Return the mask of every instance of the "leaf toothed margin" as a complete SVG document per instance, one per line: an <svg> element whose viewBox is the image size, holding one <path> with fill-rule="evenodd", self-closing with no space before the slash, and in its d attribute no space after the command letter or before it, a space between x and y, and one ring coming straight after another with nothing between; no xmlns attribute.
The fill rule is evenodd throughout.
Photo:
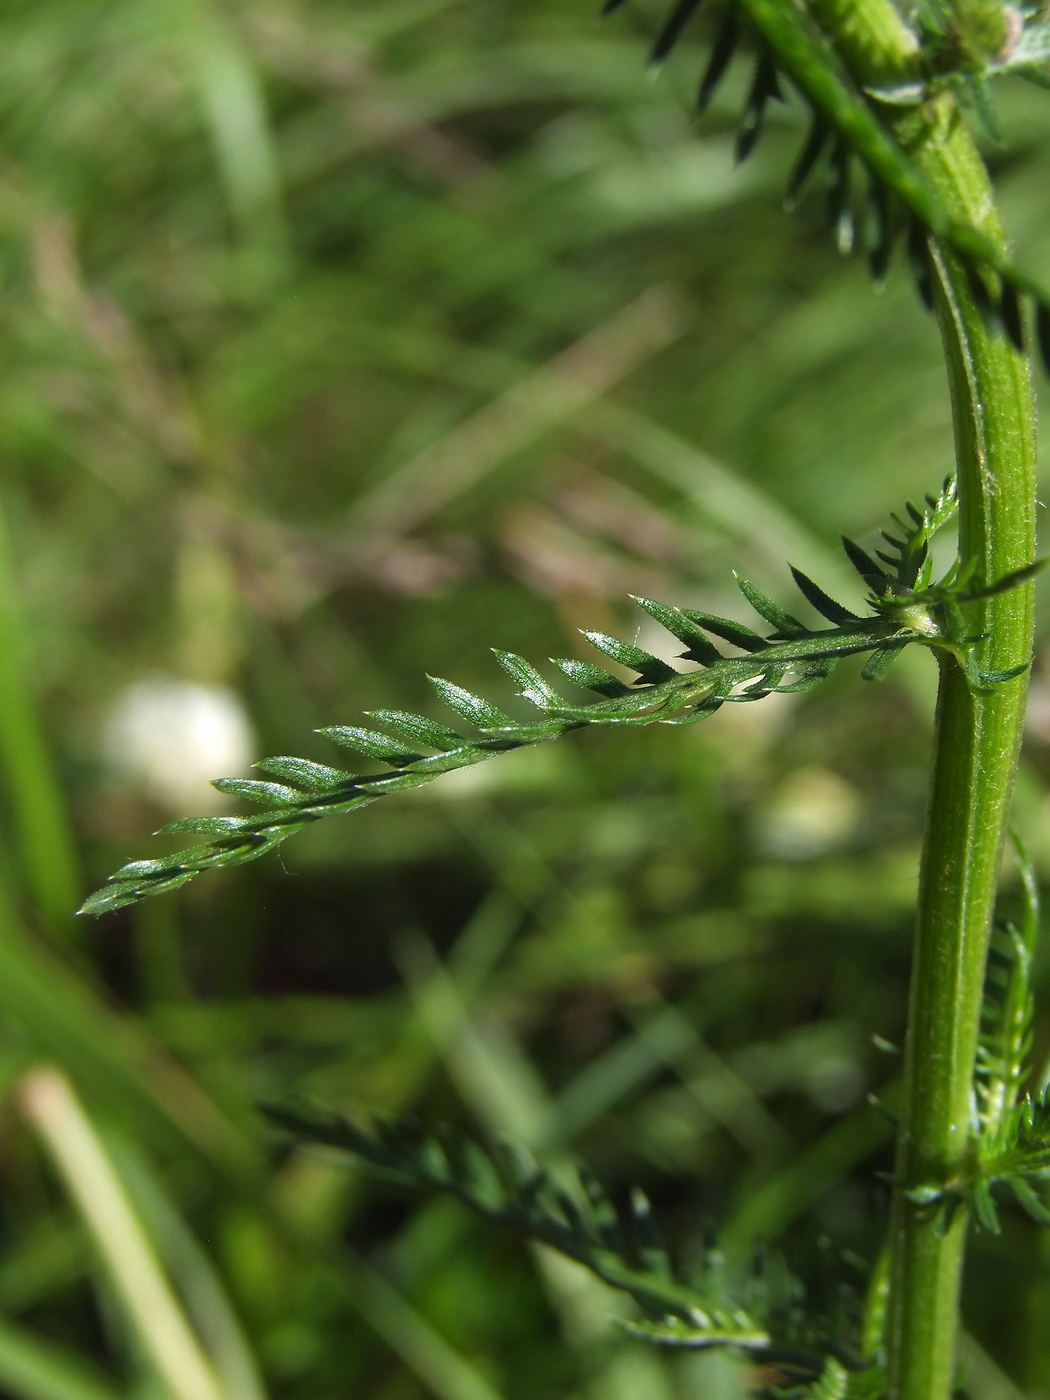
<svg viewBox="0 0 1050 1400"><path fill-rule="evenodd" d="M737 581L749 604L775 630L767 637L733 620L640 597L635 602L686 647L680 656L697 668L684 672L640 648L598 632L583 633L598 651L639 678L630 684L603 668L571 658L553 658L553 664L571 681L604 697L596 703L578 704L560 694L529 662L511 653L495 651L496 660L518 685L520 697L541 713L533 722L520 723L489 702L444 679L428 677L440 699L478 732L470 736L430 718L401 711L377 710L369 715L381 728L334 726L318 731L334 743L389 766L391 771L363 775L294 757L270 757L256 765L270 780L223 778L213 784L218 790L265 808L255 816L204 816L178 820L161 829L164 834L192 833L209 839L176 854L124 864L78 911L96 916L178 888L205 870L256 860L316 820L357 810L391 793L420 787L447 773L588 726L623 728L659 723L686 724L702 721L726 703L750 703L771 694L806 691L827 678L843 656L871 653L862 675L878 680L908 643L947 648L961 661L975 690L1008 681L1028 664L991 676L978 671L960 605L1026 581L1038 563L975 592L954 566L936 585L930 581L929 537L950 518L956 507L954 484L948 480L938 497L928 497L923 512L908 504L909 521L894 518L902 537L883 536L893 555L878 551L878 560L844 538L847 555L871 591L869 616L856 616L798 570L792 572L805 598L835 626L812 630L741 577ZM710 638L725 640L743 654L725 655Z"/></svg>

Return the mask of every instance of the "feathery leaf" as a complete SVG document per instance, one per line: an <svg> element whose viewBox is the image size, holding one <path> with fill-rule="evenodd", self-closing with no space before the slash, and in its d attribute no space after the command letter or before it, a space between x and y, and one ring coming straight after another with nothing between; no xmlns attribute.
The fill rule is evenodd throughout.
<svg viewBox="0 0 1050 1400"><path fill-rule="evenodd" d="M878 594L885 593L889 585L889 580L877 563L859 546L844 535L841 538L844 550L848 558L863 580Z"/></svg>
<svg viewBox="0 0 1050 1400"><path fill-rule="evenodd" d="M682 657L702 665L711 665L723 659L721 654L707 638L702 628L682 610L651 599L636 596L632 599L662 626L688 648Z"/></svg>
<svg viewBox="0 0 1050 1400"><path fill-rule="evenodd" d="M299 1144L320 1144L354 1155L393 1180L414 1189L448 1194L488 1221L554 1249L586 1267L606 1283L634 1298L644 1317L621 1324L631 1334L659 1344L700 1349L724 1348L772 1367L782 1363L800 1382L826 1386L811 1393L820 1400L838 1400L846 1391L827 1388L831 1379L848 1374L841 1361L828 1355L827 1341L800 1335L797 1323L767 1306L761 1315L725 1296L716 1256L712 1252L698 1277L688 1284L680 1280L659 1240L648 1199L637 1190L630 1197L635 1240L630 1242L618 1213L598 1179L581 1168L574 1183L563 1172L557 1181L525 1151L504 1142L488 1151L474 1140L445 1129L429 1131L412 1119L375 1119L370 1133L345 1118L309 1110L266 1107L267 1117Z"/></svg>
<svg viewBox="0 0 1050 1400"><path fill-rule="evenodd" d="M961 607L988 593L968 591L969 582L954 568L937 585L926 584L928 540L955 510L954 484L947 481L939 496L927 498L925 511L909 506L910 523L897 522L902 538L888 536L887 570L848 540L846 552L875 592L870 616L857 617L796 570L794 576L804 596L835 626L812 630L747 581L737 579L744 596L774 631L767 637L734 620L638 598L642 609L688 648L683 655L701 669L681 672L654 654L600 632L584 633L600 652L637 673L639 679L629 686L600 667L572 658L554 658L554 665L573 682L603 698L581 705L563 697L526 661L510 653L496 652L496 659L540 717L522 724L489 702L446 680L430 679L438 696L475 729L469 736L425 716L390 709L371 712L381 730L339 725L320 731L335 742L388 765L390 770L361 776L295 757L268 758L256 766L281 781L270 783L238 778L218 779L219 790L269 808L250 816L202 816L169 824L168 832L192 832L209 840L172 856L126 864L81 908L83 913L101 914L179 887L201 871L255 860L316 820L353 811L392 793L420 788L443 774L483 762L497 754L555 738L584 726L631 727L656 723L687 724L704 720L725 703L752 703L769 694L804 691L826 679L843 656L871 653L864 675L877 678L908 643L946 647L964 663L974 689L987 688L1016 676L1024 666L989 674L980 671ZM1034 564L994 584L992 592L1015 586L1031 575ZM707 635L729 641L741 654L722 656Z"/></svg>

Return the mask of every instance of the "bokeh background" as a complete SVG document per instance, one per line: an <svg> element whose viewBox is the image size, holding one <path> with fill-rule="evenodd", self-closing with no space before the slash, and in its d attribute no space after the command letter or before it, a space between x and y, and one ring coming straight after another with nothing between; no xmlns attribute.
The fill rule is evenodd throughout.
<svg viewBox="0 0 1050 1400"><path fill-rule="evenodd" d="M175 897L86 924L69 912L118 862L155 851L149 831L221 801L206 782L275 752L333 760L314 729L383 705L439 714L425 671L515 705L487 649L584 656L580 626L658 644L629 592L746 618L733 567L787 603L789 559L849 603L860 596L836 549L840 529L870 543L892 509L939 484L952 465L950 414L935 330L898 264L881 290L828 239L819 189L789 218L781 189L805 122L797 100L774 110L758 153L737 168L732 133L749 74L741 62L702 124L690 112L710 33L706 13L656 82L644 65L661 7L639 0L604 23L580 0L7 0L0 30L0 1390L20 1400L170 1398L119 1288L119 1265L103 1262L18 1087L31 1067L51 1062L69 1077L218 1371L224 1400L548 1400L712 1400L740 1395L746 1376L712 1357L648 1352L609 1323L623 1304L576 1269L487 1230L450 1201L420 1201L324 1156L288 1153L257 1107L301 1098L354 1113L404 1111L588 1163L618 1199L641 1182L682 1260L718 1240L733 1268L764 1240L825 1300L862 1285L885 1223L889 1125L865 1095L892 1092L897 1065L871 1042L901 1037L934 680L930 658L906 655L882 686L862 685L851 662L813 694L730 708L695 728L587 734L506 758L308 832L260 864L202 879ZM1050 1247L1009 1210L1001 1237L977 1237L967 1282L963 1388L975 1400L1050 1394ZM1050 278L1050 95L1020 86L1001 89L1002 143L986 142L1021 263ZM1050 684L1038 671L1016 809L1041 871L1050 874ZM1050 1051L1050 1023L1039 1015L1036 1061Z"/></svg>

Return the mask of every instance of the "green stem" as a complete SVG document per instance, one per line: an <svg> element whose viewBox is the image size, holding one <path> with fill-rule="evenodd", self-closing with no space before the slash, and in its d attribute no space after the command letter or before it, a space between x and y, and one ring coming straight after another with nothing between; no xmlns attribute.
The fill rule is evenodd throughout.
<svg viewBox="0 0 1050 1400"><path fill-rule="evenodd" d="M890 1240L891 1266L886 1346L890 1400L947 1400L953 1388L959 1290L967 1226L963 1208L946 1224L937 1207L914 1200L916 1188L941 1187L958 1175L972 1152L971 1098L987 952L1000 858L1023 722L1027 679L998 684L989 695L974 695L954 658L941 661L932 782L923 857L906 1048L905 1081ZM953 255L935 245L933 255L939 323L946 356L955 428L960 494L959 548L963 563L974 561L976 578L991 581L1033 560L1035 540L1034 418L1027 364L1000 332L982 320L965 275ZM943 97L910 111L882 113L951 218L970 221L1001 249L1006 243L996 215L988 176L952 98ZM870 84L909 76L915 64L916 42L889 0L810 0L809 8L858 82ZM1029 585L986 601L973 629L986 635L981 668L1001 671L1030 658L1032 641L1032 590Z"/></svg>
<svg viewBox="0 0 1050 1400"><path fill-rule="evenodd" d="M971 1097L985 969L1000 857L1024 715L1027 678L999 685L988 695L973 695L957 663L942 660L932 782L923 857L906 1048L905 1091L897 1158L898 1187L893 1210L889 1327L890 1395L908 1400L938 1400L951 1394L959 1285L967 1224L965 1211L960 1209L946 1231L936 1209L908 1199L908 1189L942 1185L957 1175L971 1153ZM937 253L939 317L948 363L960 481L960 555L975 562L978 576L993 580L1034 557L1034 454L1032 404L1026 363L1000 335L983 324L959 267ZM988 634L982 666L1002 670L1030 658L1032 634L1032 589L1028 587L989 600L974 629Z"/></svg>

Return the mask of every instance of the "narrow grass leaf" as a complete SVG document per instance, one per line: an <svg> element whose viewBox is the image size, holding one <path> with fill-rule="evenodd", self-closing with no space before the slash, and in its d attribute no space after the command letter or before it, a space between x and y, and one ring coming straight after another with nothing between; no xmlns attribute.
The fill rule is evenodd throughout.
<svg viewBox="0 0 1050 1400"><path fill-rule="evenodd" d="M0 509L0 742L0 767L5 785L7 814L16 833L27 890L40 914L56 928L68 927L67 921L77 902L79 881L75 843L66 809L37 712L32 678L29 671L27 639L4 512Z"/></svg>
<svg viewBox="0 0 1050 1400"><path fill-rule="evenodd" d="M122 1306L158 1376L175 1400L225 1400L220 1384L158 1262L151 1243L129 1201L103 1145L67 1079L54 1068L44 1067L31 1071L22 1082L20 1096L22 1110L44 1142L97 1247Z"/></svg>
<svg viewBox="0 0 1050 1400"><path fill-rule="evenodd" d="M4 1319L0 1324L0 1384L6 1394L18 1400L123 1400L123 1388L114 1380L96 1371L76 1353L66 1349L57 1342Z"/></svg>

